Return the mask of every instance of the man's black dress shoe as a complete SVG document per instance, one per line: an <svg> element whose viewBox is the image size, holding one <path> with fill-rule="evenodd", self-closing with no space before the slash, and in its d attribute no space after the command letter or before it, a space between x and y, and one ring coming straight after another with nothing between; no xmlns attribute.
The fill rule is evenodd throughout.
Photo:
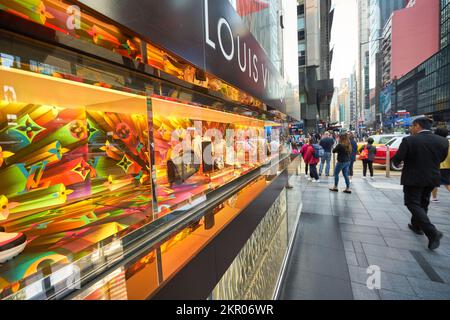
<svg viewBox="0 0 450 320"><path fill-rule="evenodd" d="M409 229L418 235L424 235L424 232L421 230L415 227L410 224L408 224Z"/></svg>
<svg viewBox="0 0 450 320"><path fill-rule="evenodd" d="M438 231L434 238L431 240L429 242L428 248L431 250L435 250L439 248L440 244L440 240L442 239L443 235L442 233Z"/></svg>

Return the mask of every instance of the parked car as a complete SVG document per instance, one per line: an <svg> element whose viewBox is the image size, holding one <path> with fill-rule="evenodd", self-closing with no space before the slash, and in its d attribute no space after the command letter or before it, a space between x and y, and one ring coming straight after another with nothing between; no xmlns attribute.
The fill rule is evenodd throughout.
<svg viewBox="0 0 450 320"><path fill-rule="evenodd" d="M384 145L378 146L374 161L374 163L382 165L386 165L387 146L389 146L390 150L390 166L391 170L397 171L401 171L403 167L402 163L398 166L395 166L392 161L393 156L394 157L398 150L402 141L406 136L407 135L403 136L399 136L392 139L387 143Z"/></svg>
<svg viewBox="0 0 450 320"><path fill-rule="evenodd" d="M405 137L408 135L400 134L390 134L386 135L380 135L370 137L373 138L375 142L374 141L374 146L381 146L385 145L390 142L395 138L400 137Z"/></svg>
<svg viewBox="0 0 450 320"><path fill-rule="evenodd" d="M376 135L368 137L374 139L374 144L372 144L376 147L385 145L393 139L397 137L405 137L408 135L397 133L393 133L395 134L377 135ZM360 142L362 143L358 143L358 152L361 147L361 146L365 145L366 142Z"/></svg>

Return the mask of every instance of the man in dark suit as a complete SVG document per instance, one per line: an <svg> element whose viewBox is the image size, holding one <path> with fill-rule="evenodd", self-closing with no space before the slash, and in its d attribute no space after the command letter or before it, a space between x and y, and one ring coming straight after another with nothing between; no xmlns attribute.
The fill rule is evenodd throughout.
<svg viewBox="0 0 450 320"><path fill-rule="evenodd" d="M405 138L400 146L398 151L392 160L394 164L398 166L401 162L405 162L402 174L401 183L404 189L404 195L405 205L412 214L412 219L409 228L417 234L421 235L425 234L429 240L428 249L433 250L438 248L443 235L431 222L428 216L428 208L430 203L431 193L435 187L439 186L440 182L440 165L447 157L449 145L447 139L435 135L431 132L432 122L430 119L424 117L415 120L411 128L412 136Z"/></svg>

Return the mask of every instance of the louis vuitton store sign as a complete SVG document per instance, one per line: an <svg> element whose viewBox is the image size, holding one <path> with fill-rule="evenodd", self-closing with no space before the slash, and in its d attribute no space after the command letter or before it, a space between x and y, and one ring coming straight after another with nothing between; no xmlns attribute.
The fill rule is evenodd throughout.
<svg viewBox="0 0 450 320"><path fill-rule="evenodd" d="M285 103L284 99L285 89L284 80L267 55L240 17L228 1L198 0L186 0L181 2L177 0L130 1L116 0L80 0L79 2L87 6L138 33L145 37L150 41L180 56L196 66L245 91L280 111L285 113Z"/></svg>

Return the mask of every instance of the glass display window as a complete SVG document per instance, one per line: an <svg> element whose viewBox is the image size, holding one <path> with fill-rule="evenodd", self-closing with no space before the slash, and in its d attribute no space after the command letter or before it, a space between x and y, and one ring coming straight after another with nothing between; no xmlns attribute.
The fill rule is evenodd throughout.
<svg viewBox="0 0 450 320"><path fill-rule="evenodd" d="M187 103L176 99L153 95L152 100L154 154L156 174L156 189L158 208L158 214L162 215L184 205L189 205L196 199L221 186L261 166L270 160L270 149L266 137L266 127L274 125L264 121L239 115L219 111L191 103Z"/></svg>
<svg viewBox="0 0 450 320"><path fill-rule="evenodd" d="M138 93L134 90L118 91L107 85L96 85L79 76L71 78L63 66L47 63L58 59L49 56L45 62L36 60L30 61L4 52L0 61L0 182L0 224L8 233L20 232L26 235L27 243L24 251L13 260L0 264L0 293L5 294L21 287L20 282L50 266L67 265L92 252L99 243L120 237L153 220L152 209L152 185L150 175L150 155L146 93ZM91 76L95 71L90 69Z"/></svg>
<svg viewBox="0 0 450 320"><path fill-rule="evenodd" d="M7 233L21 232L27 236L26 250L12 260L0 264L0 298L6 297L17 292L26 292L24 298L37 297L27 290L36 278L50 276L70 266L86 265L87 274L93 268L101 268L101 259L95 262L99 252L116 240L131 243L136 235L132 232L145 226L152 230L154 220L178 210L191 208L205 200L209 193L234 180L261 167L270 161L279 145L279 140L268 140L267 136L278 124L264 119L270 114L242 105L236 105L196 91L189 91L155 78L143 76L124 68L102 62L79 54L6 32L0 30L0 226L5 228ZM138 285L140 276L147 273L154 281L154 259L149 259L145 271L120 275L118 284ZM140 297L148 293L144 291L135 293ZM211 219L204 223L210 225Z"/></svg>
<svg viewBox="0 0 450 320"><path fill-rule="evenodd" d="M193 219L186 223L186 226L180 229L175 229L165 238L150 245L148 251L145 251L130 261L114 270L110 274L91 285L75 297L75 299L103 299L107 300L124 299L149 299L162 287L181 269L202 250L250 204L275 180L276 175L262 175L247 183L234 194L228 194L221 203L212 208L208 208L203 217ZM280 162L274 167L274 172L282 172L289 163ZM279 226L276 222L273 226ZM273 171L267 167L266 170Z"/></svg>

